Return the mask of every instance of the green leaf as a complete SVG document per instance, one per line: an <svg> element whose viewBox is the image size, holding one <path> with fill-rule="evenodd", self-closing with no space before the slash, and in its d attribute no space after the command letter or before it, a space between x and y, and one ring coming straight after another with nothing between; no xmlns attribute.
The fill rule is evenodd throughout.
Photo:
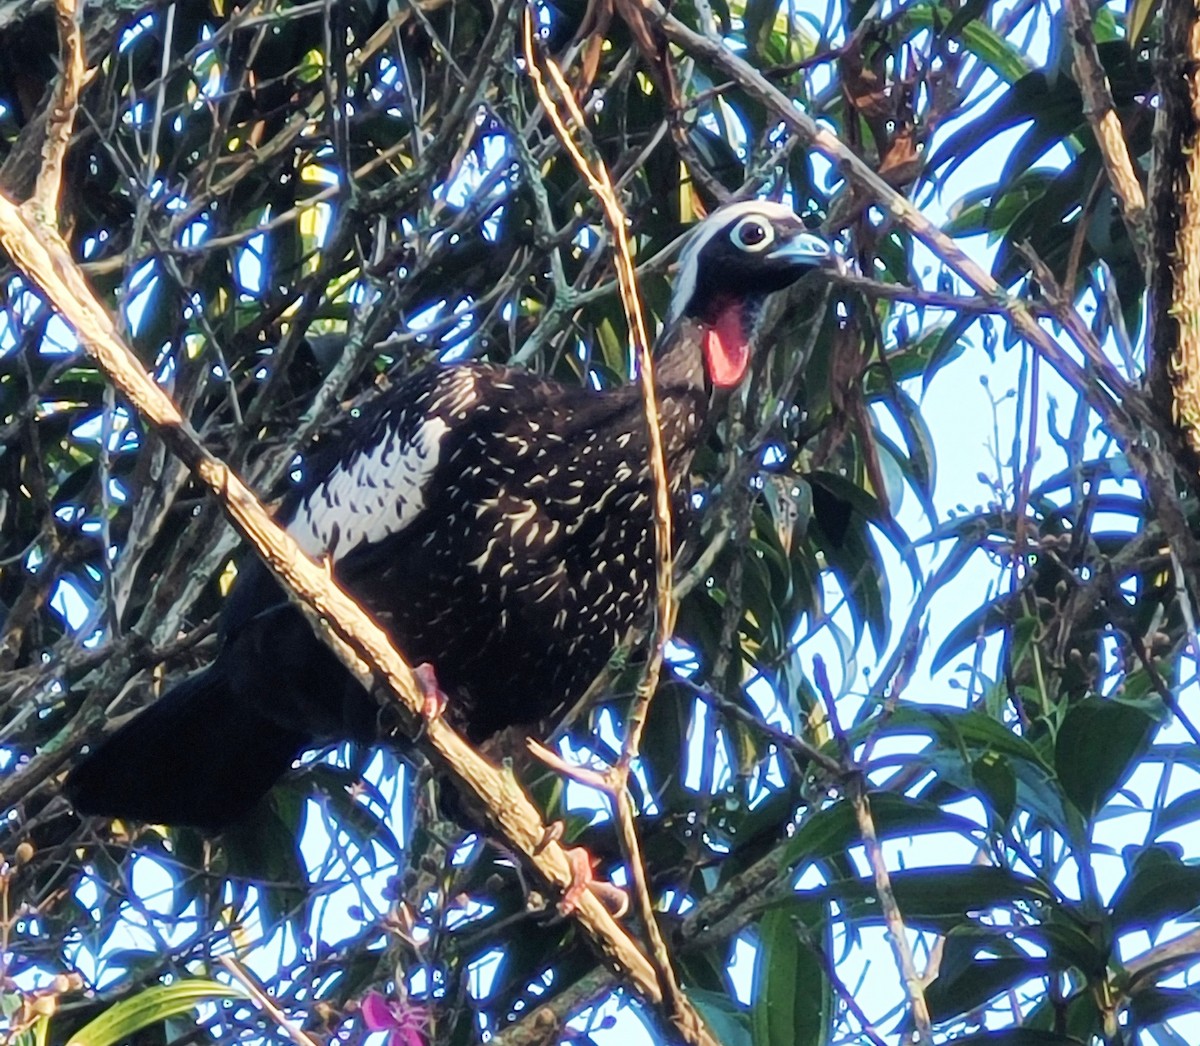
<svg viewBox="0 0 1200 1046"><path fill-rule="evenodd" d="M1176 846L1154 845L1136 853L1131 871L1112 898L1111 911L1115 933L1122 933L1134 928L1147 930L1153 934L1167 920L1180 917L1200 906L1200 866L1184 864Z"/></svg>
<svg viewBox="0 0 1200 1046"><path fill-rule="evenodd" d="M943 639L933 657L930 670L934 673L939 672L966 649L984 637L1004 626L1009 620L1004 608L1008 600L995 600L972 611Z"/></svg>
<svg viewBox="0 0 1200 1046"><path fill-rule="evenodd" d="M1017 798L1017 781L1011 766L1005 758L994 752L987 752L971 764L972 776L979 790L985 799L990 810L1006 825L1010 822L1015 811Z"/></svg>
<svg viewBox="0 0 1200 1046"><path fill-rule="evenodd" d="M688 986L686 994L717 1041L726 1046L752 1046L753 1041L746 1013L736 1007L728 996L712 991Z"/></svg>
<svg viewBox="0 0 1200 1046"><path fill-rule="evenodd" d="M909 28L941 27L946 22L944 32L959 39L965 48L1007 82L1014 83L1030 72L1030 65L1020 50L985 23L973 18L954 17L947 22L946 8L929 4L918 4L906 9L902 22Z"/></svg>
<svg viewBox="0 0 1200 1046"><path fill-rule="evenodd" d="M970 191L949 208L949 220L943 227L947 233L957 236L988 234L989 242L995 242L1004 231L1008 229L1019 214L1043 196L1057 173L1043 168L1032 168L1001 189L997 186L987 185Z"/></svg>
<svg viewBox="0 0 1200 1046"><path fill-rule="evenodd" d="M1158 722L1143 708L1115 700L1088 698L1074 705L1068 712L1057 734L1055 748L1055 767L1064 792L1088 821L1092 821L1123 780L1131 773L1135 762L1146 751Z"/></svg>
<svg viewBox="0 0 1200 1046"><path fill-rule="evenodd" d="M892 735L911 733L926 734L946 749L962 751L994 751L1008 756L1015 760L1034 764L1038 767L1049 770L1035 747L1002 723L981 712L967 711L949 706L923 705L905 705L896 709L887 719L874 726L879 733Z"/></svg>
<svg viewBox="0 0 1200 1046"><path fill-rule="evenodd" d="M1041 1031L1045 1034L1065 1034L1067 1042L1092 1044L1095 1036L1101 1035L1103 1021L1093 993L1088 991L1079 991L1065 1000L1046 997L1030 1010L1023 1023L1029 1031Z"/></svg>
<svg viewBox="0 0 1200 1046"><path fill-rule="evenodd" d="M113 1046L152 1024L187 1013L202 1002L223 998L245 998L244 993L238 988L209 979L200 978L163 985L154 985L114 1004L103 1013L72 1035L71 1042L80 1046Z"/></svg>
<svg viewBox="0 0 1200 1046"><path fill-rule="evenodd" d="M1165 988L1154 986L1138 991L1132 995L1130 1002L1132 1016L1138 1025L1145 1026L1161 1023L1171 1017L1200 1011L1200 988Z"/></svg>
<svg viewBox="0 0 1200 1046"><path fill-rule="evenodd" d="M374 845L381 847L389 857L398 862L403 861L403 850L386 820L371 807L357 799L346 785L358 783L358 776L338 767L318 764L308 768L302 779L305 785L313 782L317 784L331 810L335 814L338 827L346 833L357 854L370 863L372 868L378 868Z"/></svg>
<svg viewBox="0 0 1200 1046"><path fill-rule="evenodd" d="M915 927L945 932L970 921L974 913L995 908L1010 909L1017 903L1052 903L1053 895L1040 881L993 866L942 866L891 872L891 883L897 903L906 921ZM873 879L856 877L832 882L827 886L796 895L805 899L835 900L844 909L849 909L856 917L873 922L882 921L883 915Z"/></svg>
<svg viewBox="0 0 1200 1046"><path fill-rule="evenodd" d="M755 960L754 989L751 1017L754 1046L824 1046L828 1043L833 1009L832 991L823 962L801 941L796 921L827 924L825 905L798 904L793 900L788 909L773 909L765 915L759 926L760 946Z"/></svg>
<svg viewBox="0 0 1200 1046"><path fill-rule="evenodd" d="M944 962L939 975L926 989L926 997L933 1019L939 1022L956 1017L984 1005L999 994L1033 978L1045 975L1048 971L1046 960L1025 956L977 956L951 971L947 970Z"/></svg>
<svg viewBox="0 0 1200 1046"><path fill-rule="evenodd" d="M1058 970L1078 969L1091 980L1105 976L1111 951L1111 933L1106 921L1102 923L1086 923L1070 907L1060 906L1052 911L1049 918L1039 925L1031 926L1016 935L1022 938L1027 938L1046 950L1050 965Z"/></svg>
<svg viewBox="0 0 1200 1046"><path fill-rule="evenodd" d="M1193 790L1177 797L1164 808L1154 823L1153 838L1156 838L1177 827L1191 824L1200 819L1200 790Z"/></svg>

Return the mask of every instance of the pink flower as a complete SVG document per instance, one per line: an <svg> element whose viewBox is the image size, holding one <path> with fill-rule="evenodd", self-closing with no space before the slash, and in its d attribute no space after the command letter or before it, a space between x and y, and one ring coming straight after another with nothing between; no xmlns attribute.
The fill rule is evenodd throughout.
<svg viewBox="0 0 1200 1046"><path fill-rule="evenodd" d="M371 990L361 1000L360 1009L368 1031L388 1031L387 1046L427 1046L426 1036L431 1018L429 1007L410 1002L401 988L401 999L389 1000L377 991Z"/></svg>

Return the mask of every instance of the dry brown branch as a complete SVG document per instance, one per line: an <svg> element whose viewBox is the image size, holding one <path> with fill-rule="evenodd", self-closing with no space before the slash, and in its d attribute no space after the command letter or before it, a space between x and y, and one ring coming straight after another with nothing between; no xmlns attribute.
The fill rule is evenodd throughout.
<svg viewBox="0 0 1200 1046"><path fill-rule="evenodd" d="M1099 58L1088 0L1066 0L1065 9L1071 32L1076 73L1084 100L1084 112L1096 137L1111 186L1119 204L1129 237L1143 270L1149 270L1152 233L1144 194L1136 173L1113 101L1110 87Z"/></svg>
<svg viewBox="0 0 1200 1046"><path fill-rule="evenodd" d="M1200 954L1200 930L1193 930L1153 947L1124 963L1125 971L1129 979L1127 993L1133 995L1132 989L1142 987L1138 982L1157 981L1194 965L1196 959Z"/></svg>
<svg viewBox="0 0 1200 1046"><path fill-rule="evenodd" d="M81 30L82 9L78 0L57 0L55 7L63 69L57 78L47 122L40 169L30 203L49 225L57 226L64 164L78 108L79 94L86 72L83 40Z"/></svg>
<svg viewBox="0 0 1200 1046"><path fill-rule="evenodd" d="M494 1046L541 1046L561 1040L564 1027L570 1017L615 989L617 980L610 971L601 967L595 967L556 995L497 1032L488 1042Z"/></svg>
<svg viewBox="0 0 1200 1046"><path fill-rule="evenodd" d="M337 655L367 688L382 681L412 714L419 716L423 700L409 667L394 649L386 633L334 582L327 567L304 555L291 537L272 518L242 480L204 447L196 433L165 393L143 369L117 333L113 320L91 291L56 231L35 225L24 211L0 194L0 246L53 305L108 376L170 448L215 495L240 533L250 542L310 616L319 621L321 633ZM482 759L445 721L438 719L424 725L428 746L453 773L464 791L489 814L511 848L524 854L545 880L561 891L571 885L571 869L562 847L547 837L546 825L513 777ZM575 914L606 958L622 969L637 992L654 1004L663 1001L655 971L632 940L595 897L585 891Z"/></svg>
<svg viewBox="0 0 1200 1046"><path fill-rule="evenodd" d="M913 953L901 912L895 898L886 861L879 843L872 814L861 776L857 774L852 780L850 797L873 876L891 946L903 980L919 1042L924 1046L932 1046L932 1020L924 994L924 985L916 969Z"/></svg>
<svg viewBox="0 0 1200 1046"><path fill-rule="evenodd" d="M1194 5L1180 0L1166 0L1162 9L1163 39L1158 82L1162 102L1155 137L1155 182L1151 190L1155 239L1153 253L1156 263L1152 283L1152 382L1158 402L1180 429L1194 457L1200 454L1200 129L1195 118L1196 97L1200 96L1200 25Z"/></svg>

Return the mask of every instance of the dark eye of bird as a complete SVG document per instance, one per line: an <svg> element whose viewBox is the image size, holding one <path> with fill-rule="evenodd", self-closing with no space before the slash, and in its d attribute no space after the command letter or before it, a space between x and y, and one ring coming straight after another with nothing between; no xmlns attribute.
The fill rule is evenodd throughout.
<svg viewBox="0 0 1200 1046"><path fill-rule="evenodd" d="M767 229L762 223L749 219L737 226L732 237L736 245L744 249L753 249L763 245L770 237Z"/></svg>

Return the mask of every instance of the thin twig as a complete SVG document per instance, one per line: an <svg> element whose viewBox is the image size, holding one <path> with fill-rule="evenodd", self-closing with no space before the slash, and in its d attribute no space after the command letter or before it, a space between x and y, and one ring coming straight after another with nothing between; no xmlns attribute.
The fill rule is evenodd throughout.
<svg viewBox="0 0 1200 1046"><path fill-rule="evenodd" d="M866 789L866 782L861 768L855 763L853 753L839 718L822 659L818 657L814 659L815 681L823 699L831 728L840 748L847 778L847 795L853 807L868 860L871 868L889 939L904 986L918 1039L922 1046L932 1046L932 1020L924 992L924 984L916 970L915 961L901 912L895 898L886 861L879 840Z"/></svg>
<svg viewBox="0 0 1200 1046"><path fill-rule="evenodd" d="M712 1042L703 1023L682 992L655 912L636 829L634 802L628 786L631 765L637 757L650 703L656 690L666 643L673 631L676 604L672 594L673 546L670 492L648 328L638 291L633 249L628 236L628 222L604 162L589 159L575 140L545 80L548 75L579 134L586 135L586 121L561 71L551 59L544 57L545 77L536 52L533 15L527 9L522 27L526 68L541 103L566 151L601 202L615 242L615 264L634 355L638 363L649 442L649 463L655 490L657 629L650 646L650 654L627 719L620 759L608 774L606 791L610 797L659 984L670 1010L671 1022L689 1043Z"/></svg>
<svg viewBox="0 0 1200 1046"><path fill-rule="evenodd" d="M219 963L239 982L258 1006L283 1033L297 1046L321 1046L318 1042L290 1021L266 991L235 957L228 955L220 956Z"/></svg>
<svg viewBox="0 0 1200 1046"><path fill-rule="evenodd" d="M836 965L823 949L814 948L824 965L831 984L849 1011L859 1023L862 1035L874 1046L888 1046L887 1041L883 1039L875 1029L873 1024L855 997L855 995L841 979L838 975Z"/></svg>
<svg viewBox="0 0 1200 1046"><path fill-rule="evenodd" d="M922 979L916 970L914 957L902 916L891 885L890 874L878 839L872 814L861 776L855 775L850 786L850 796L868 860L871 867L889 938L903 980L919 1042L924 1046L932 1046L932 1020L925 997Z"/></svg>
<svg viewBox="0 0 1200 1046"><path fill-rule="evenodd" d="M1127 995L1131 997L1149 980L1159 981L1192 965L1200 954L1200 930L1193 930L1156 946L1122 963L1128 979Z"/></svg>
<svg viewBox="0 0 1200 1046"><path fill-rule="evenodd" d="M524 38L527 67L539 98L565 149L601 201L614 238L615 262L621 297L629 324L632 349L638 365L650 443L649 462L655 488L655 528L657 551L658 634L651 650L651 661L639 690L640 703L649 703L642 690L654 691L664 647L674 624L674 605L672 597L673 553L670 493L650 339L638 288L633 249L628 237L628 221L603 161L590 162L575 142L541 74L535 48L532 16L527 10L524 22ZM546 58L546 70L573 121L582 134L586 129L584 118L557 64ZM646 710L636 708L630 717L621 761L627 765L637 755Z"/></svg>

